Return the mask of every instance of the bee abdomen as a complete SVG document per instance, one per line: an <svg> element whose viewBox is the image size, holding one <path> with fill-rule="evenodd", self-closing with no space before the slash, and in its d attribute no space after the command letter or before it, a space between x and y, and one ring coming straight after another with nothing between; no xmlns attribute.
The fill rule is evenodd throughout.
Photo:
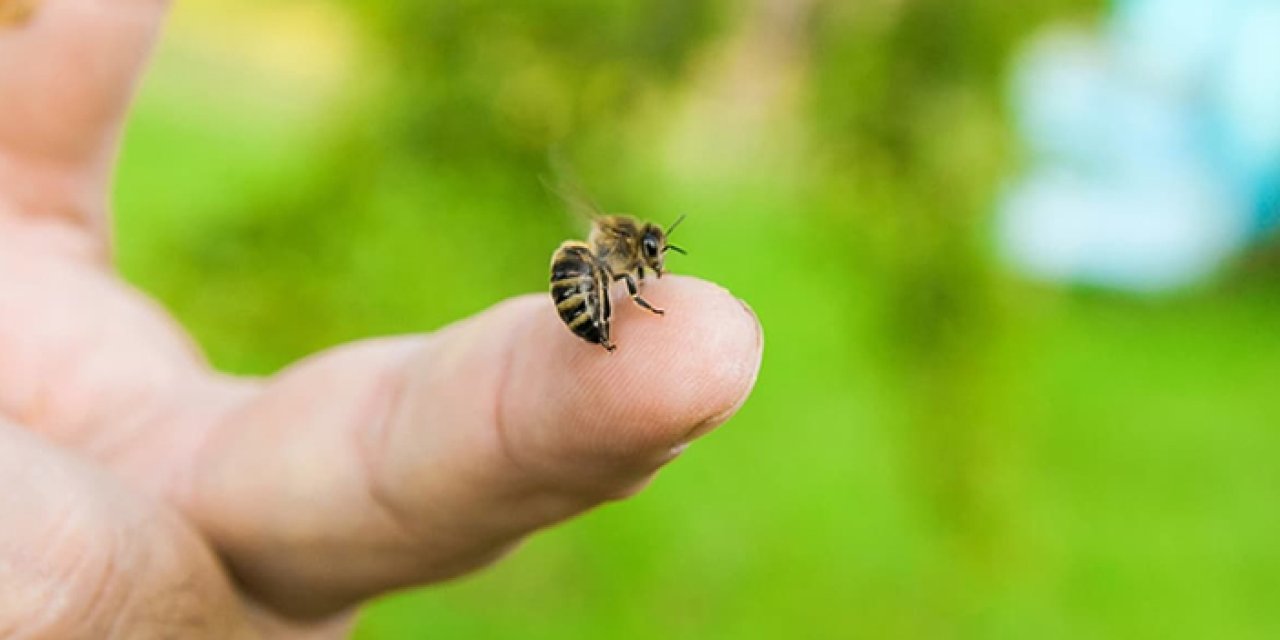
<svg viewBox="0 0 1280 640"><path fill-rule="evenodd" d="M573 333L589 343L600 344L607 349L613 348L609 338L610 307L605 289L602 285L601 273L588 247L581 243L567 242L557 251L552 260L550 292L560 318Z"/></svg>

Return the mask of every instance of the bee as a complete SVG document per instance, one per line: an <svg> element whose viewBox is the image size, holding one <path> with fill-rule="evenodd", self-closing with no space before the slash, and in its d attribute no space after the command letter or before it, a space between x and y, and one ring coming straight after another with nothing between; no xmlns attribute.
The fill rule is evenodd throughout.
<svg viewBox="0 0 1280 640"><path fill-rule="evenodd" d="M598 344L611 353L617 346L610 339L612 309L609 291L614 281L623 280L634 303L660 317L666 311L655 307L639 295L639 288L649 270L659 279L664 272L664 257L668 250L684 254L684 250L668 242L669 235L684 220L683 215L665 232L658 224L644 223L627 215L598 215L593 217L591 231L586 242L572 240L562 243L552 257L550 292L560 318L575 335L592 344Z"/></svg>

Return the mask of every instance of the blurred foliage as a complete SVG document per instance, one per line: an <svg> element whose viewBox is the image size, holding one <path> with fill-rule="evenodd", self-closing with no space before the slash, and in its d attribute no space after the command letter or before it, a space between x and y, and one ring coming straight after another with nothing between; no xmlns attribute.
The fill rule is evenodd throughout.
<svg viewBox="0 0 1280 640"><path fill-rule="evenodd" d="M1279 633L1280 519L1273 513L1280 406L1271 390L1280 375L1279 303L1258 258L1206 289L1153 301L1029 286L999 271L985 234L992 195L1016 163L1001 96L1008 55L1028 32L1055 19L1090 20L1101 7L1089 0L1040 0L1011 6L995 0L556 1L516 4L486 0L361 3L192 1L181 5L128 131L117 196L119 264L128 277L169 304L226 370L265 374L320 348L362 336L433 329L517 293L544 289L548 256L559 241L582 230L540 183L553 153L564 157L602 205L664 222L687 211L681 243L693 251L673 268L721 282L753 305L766 328L767 353L757 392L734 422L694 448L643 495L540 536L498 567L465 581L388 598L370 607L356 635L367 638L1173 637L1269 637Z"/></svg>
<svg viewBox="0 0 1280 640"><path fill-rule="evenodd" d="M384 94L389 104L381 115L379 156L390 152L460 172L495 165L500 172L523 166L531 175L545 168L547 150L570 135L582 139L615 128L648 88L677 80L692 50L714 27L716 2L611 0L607 1L561 0L518 6L479 0L456 2L382 3L360 7L374 38L384 50L395 90Z"/></svg>

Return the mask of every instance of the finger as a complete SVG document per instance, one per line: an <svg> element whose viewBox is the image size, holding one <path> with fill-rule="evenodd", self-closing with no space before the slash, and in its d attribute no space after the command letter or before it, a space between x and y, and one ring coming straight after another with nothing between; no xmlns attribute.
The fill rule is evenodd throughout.
<svg viewBox="0 0 1280 640"><path fill-rule="evenodd" d="M393 587L451 577L492 560L524 534L636 489L684 444L727 419L745 400L759 367L762 341L757 321L741 302L716 285L689 278L670 278L646 288L646 295L669 312L660 319L627 303L616 305L614 354L579 340L560 323L546 294L516 299L429 337L379 341L347 347L302 364L274 381L210 437L182 504L223 551L240 580L260 598L298 616L321 615Z"/></svg>
<svg viewBox="0 0 1280 640"><path fill-rule="evenodd" d="M0 420L0 487L0 512L7 516L0 530L0 638L188 637L193 638L243 637L250 629L227 579L211 552L175 513L129 492L79 459L54 448L25 431Z"/></svg>
<svg viewBox="0 0 1280 640"><path fill-rule="evenodd" d="M56 216L105 231L107 184L123 117L163 16L166 3L158 0L0 0L0 5L10 5L12 11L0 25L0 145L0 197L12 209L23 214Z"/></svg>

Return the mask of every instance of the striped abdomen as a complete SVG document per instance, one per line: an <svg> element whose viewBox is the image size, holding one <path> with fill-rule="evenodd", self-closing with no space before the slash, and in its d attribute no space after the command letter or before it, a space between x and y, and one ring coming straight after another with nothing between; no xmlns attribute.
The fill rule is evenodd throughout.
<svg viewBox="0 0 1280 640"><path fill-rule="evenodd" d="M615 347L610 341L610 325L611 311L606 274L599 266L589 247L584 243L571 241L563 243L553 256L551 267L551 281L550 292L561 320L577 335L587 342L601 345L611 352Z"/></svg>

